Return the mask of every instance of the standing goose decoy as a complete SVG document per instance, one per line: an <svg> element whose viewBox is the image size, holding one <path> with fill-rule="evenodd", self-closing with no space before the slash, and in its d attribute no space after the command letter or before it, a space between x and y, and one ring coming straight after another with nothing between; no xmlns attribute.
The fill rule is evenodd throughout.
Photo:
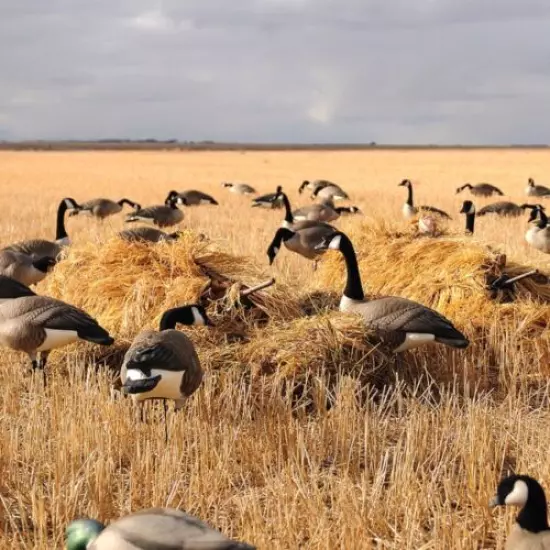
<svg viewBox="0 0 550 550"><path fill-rule="evenodd" d="M230 192L242 195L256 194L256 190L248 184L243 183L239 184L224 182L222 186L229 189Z"/></svg>
<svg viewBox="0 0 550 550"><path fill-rule="evenodd" d="M34 259L30 256L9 250L0 251L0 274L7 276L27 286L36 284L45 278L48 272L55 266L56 262L54 258L46 256L39 259Z"/></svg>
<svg viewBox="0 0 550 550"><path fill-rule="evenodd" d="M197 190L188 190L182 192L176 193L177 200L178 204L182 204L186 206L194 206L207 204L218 205L219 203L211 196L207 194Z"/></svg>
<svg viewBox="0 0 550 550"><path fill-rule="evenodd" d="M544 490L535 478L525 475L511 475L500 482L497 489L497 494L489 501L489 508L500 506L517 506L521 508L509 535L506 541L505 550L550 550L550 529L547 518L547 502Z"/></svg>
<svg viewBox="0 0 550 550"><path fill-rule="evenodd" d="M525 233L525 239L531 246L544 253L550 253L550 228L548 225L548 219L544 211L544 207L537 205L532 210L528 222L533 226Z"/></svg>
<svg viewBox="0 0 550 550"><path fill-rule="evenodd" d="M124 198L116 202L112 200L104 198L96 198L77 205L69 215L70 216L74 216L84 214L92 216L101 220L121 212L124 204L126 204L135 210L141 209L141 205L128 199Z"/></svg>
<svg viewBox="0 0 550 550"><path fill-rule="evenodd" d="M533 178L528 178L528 184L525 190L526 196L550 197L550 190L548 187L541 185L536 185Z"/></svg>
<svg viewBox="0 0 550 550"><path fill-rule="evenodd" d="M26 296L36 296L36 294L27 286L5 275L0 275L0 304L1 304L9 300Z"/></svg>
<svg viewBox="0 0 550 550"><path fill-rule="evenodd" d="M500 189L493 185L488 183L480 183L472 186L470 183L467 183L457 188L456 193L457 194L461 193L465 189L469 189L471 194L477 197L489 197L495 195L503 196L504 194Z"/></svg>
<svg viewBox="0 0 550 550"><path fill-rule="evenodd" d="M124 357L120 375L123 392L131 395L135 404L150 399L164 399L166 421L166 399L175 400L175 410L179 409L184 405L185 399L192 395L201 384L203 373L193 342L183 333L175 329L177 323L188 325L211 325L205 310L201 305L190 305L167 310L162 314L159 331L146 330L137 335Z"/></svg>
<svg viewBox="0 0 550 550"><path fill-rule="evenodd" d="M96 520L88 519L75 520L68 525L65 534L66 550L232 550L255 550L254 546L230 539L197 518L178 510L166 508L154 508L133 513L115 521L106 527Z"/></svg>
<svg viewBox="0 0 550 550"><path fill-rule="evenodd" d="M339 186L335 184L331 184L323 187L316 187L312 193L311 200L316 198L319 200L325 199L338 200L345 200L349 199L348 194Z"/></svg>
<svg viewBox="0 0 550 550"><path fill-rule="evenodd" d="M43 257L49 257L57 259L65 247L71 244L65 226L65 212L69 209L78 208L77 203L71 198L64 198L60 203L57 210L56 241L50 241L38 239L28 240L15 243L4 248L3 250L22 253L30 256L34 259L39 259Z"/></svg>
<svg viewBox="0 0 550 550"><path fill-rule="evenodd" d="M440 216L447 219L451 219L451 217L445 212L437 208L425 205L417 207L414 206L413 197L413 190L412 181L406 179L397 185L407 187L408 191L408 196L407 200L403 206L402 210L403 214L406 219L410 219L417 215L420 212L424 213L428 212L432 214Z"/></svg>
<svg viewBox="0 0 550 550"><path fill-rule="evenodd" d="M474 231L476 212L475 206L472 201L466 199L463 203L460 213L465 214L466 220L466 224L465 233L473 235Z"/></svg>
<svg viewBox="0 0 550 550"><path fill-rule="evenodd" d="M49 353L53 349L65 346L80 340L106 346L111 345L114 341L107 331L100 326L97 321L82 310L59 300L44 296L34 296L16 298L0 303L0 345L18 351L26 353L30 358L33 369L40 369L44 371Z"/></svg>
<svg viewBox="0 0 550 550"><path fill-rule="evenodd" d="M155 243L160 242L177 240L181 236L181 232L166 233L158 229L151 227L137 227L139 228L124 230L118 233L118 236L122 239L131 242L139 241Z"/></svg>
<svg viewBox="0 0 550 550"><path fill-rule="evenodd" d="M177 192L171 191L165 201L165 205L158 205L142 208L128 215L125 221L129 223L137 221L149 222L160 227L169 227L181 223L184 218L184 214L177 206Z"/></svg>
<svg viewBox="0 0 550 550"><path fill-rule="evenodd" d="M328 180L314 180L312 183L308 180L304 180L300 186L298 191L300 195L306 188L311 190L312 192L318 189L320 190L325 187L332 186L336 186L336 184Z"/></svg>
<svg viewBox="0 0 550 550"><path fill-rule="evenodd" d="M331 249L340 251L344 257L347 271L347 282L340 303L340 311L360 314L364 318L365 324L379 332L385 341L392 346L393 351L397 353L427 344L437 343L456 348L466 348L469 344L468 339L454 327L450 321L437 312L419 303L400 297L388 296L369 301L365 300L357 259L352 243L344 233L336 231L331 235L326 236L319 247L324 250Z"/></svg>
<svg viewBox="0 0 550 550"><path fill-rule="evenodd" d="M530 206L525 204L521 205L518 205L512 202L506 201L500 201L493 203L489 204L477 211L477 216L484 216L489 214L493 214L501 216L506 216L515 217L519 216L523 214L525 209Z"/></svg>

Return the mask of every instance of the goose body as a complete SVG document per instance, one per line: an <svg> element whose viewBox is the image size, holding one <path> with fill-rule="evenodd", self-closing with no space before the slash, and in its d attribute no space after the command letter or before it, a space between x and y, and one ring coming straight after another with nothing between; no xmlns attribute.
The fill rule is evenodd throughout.
<svg viewBox="0 0 550 550"><path fill-rule="evenodd" d="M489 501L489 507L493 508L497 506L515 506L520 507L520 511L506 541L505 550L550 550L550 529L547 518L547 502L545 492L539 483L530 476L514 474L504 479L499 483L496 496Z"/></svg>
<svg viewBox="0 0 550 550"><path fill-rule="evenodd" d="M408 198L402 208L402 212L405 219L412 219L419 213L428 213L448 219L452 218L445 212L437 208L430 206L425 206L414 207L413 194L412 182L407 179L397 185L407 187L408 193Z"/></svg>
<svg viewBox="0 0 550 550"><path fill-rule="evenodd" d="M310 181L305 179L300 186L298 190L300 194L307 188L313 192L329 186L337 186L336 184L328 180L318 180Z"/></svg>
<svg viewBox="0 0 550 550"><path fill-rule="evenodd" d="M0 274L7 276L27 286L36 284L45 278L50 269L54 266L56 262L54 258L47 256L38 259L34 259L30 256L25 254L8 250L0 251Z"/></svg>
<svg viewBox="0 0 550 550"><path fill-rule="evenodd" d="M504 194L499 188L491 184L487 183L481 183L474 185L469 184L471 183L467 183L457 188L456 192L457 194L461 192L465 189L468 189L473 196L480 197L489 197L494 195L503 196Z"/></svg>
<svg viewBox="0 0 550 550"><path fill-rule="evenodd" d="M345 200L350 199L348 195L340 186L333 184L325 186L317 186L312 193L311 198L324 199L329 199L334 201L339 200Z"/></svg>
<svg viewBox="0 0 550 550"><path fill-rule="evenodd" d="M183 204L186 206L194 206L203 205L207 204L218 205L218 202L211 196L207 194L197 190L185 190L187 191L180 192L176 194L178 204Z"/></svg>
<svg viewBox="0 0 550 550"><path fill-rule="evenodd" d="M171 192L168 196L164 205L157 205L139 209L127 216L126 221L128 223L139 221L151 223L159 227L169 227L181 223L184 218L184 214L177 206L177 193Z"/></svg>
<svg viewBox="0 0 550 550"><path fill-rule="evenodd" d="M77 205L69 215L72 216L86 214L101 220L121 212L124 204L128 205L136 210L141 209L140 205L128 199L124 198L118 201L114 201L110 199L102 198L96 198Z"/></svg>
<svg viewBox="0 0 550 550"><path fill-rule="evenodd" d="M120 375L123 389L136 403L148 399L169 399L175 401L177 409L182 406L185 399L194 393L200 385L203 375L199 359L192 341L183 333L174 329L177 322L187 325L204 325L209 323L205 310L201 306L195 305L167 310L162 317L159 331L147 330L137 335L124 357Z"/></svg>
<svg viewBox="0 0 550 550"><path fill-rule="evenodd" d="M236 194L245 195L256 194L256 190L251 186L247 184L242 183L238 184L232 183L222 183L222 186L229 189L229 191Z"/></svg>
<svg viewBox="0 0 550 550"><path fill-rule="evenodd" d="M77 208L77 203L71 198L64 198L60 203L57 210L56 227L56 237L55 241L51 241L40 239L34 239L17 242L4 248L3 250L22 253L30 256L34 259L38 259L46 256L56 259L62 252L64 248L70 244L70 240L65 227L65 214L68 209Z"/></svg>
<svg viewBox="0 0 550 550"><path fill-rule="evenodd" d="M476 210L474 205L472 201L467 200L463 202L463 205L459 213L465 214L466 220L466 224L465 233L473 235L474 231L475 224Z"/></svg>
<svg viewBox="0 0 550 550"><path fill-rule="evenodd" d="M119 237L127 241L133 242L138 241L155 243L159 242L176 240L180 237L180 232L166 233L158 229L151 227L144 227L140 227L133 229L124 230L118 233Z"/></svg>
<svg viewBox="0 0 550 550"><path fill-rule="evenodd" d="M521 215L524 213L525 205L518 205L512 202L506 201L500 201L498 202L492 203L483 207L477 211L477 216L484 216L489 214L493 214L501 216L509 216L516 217Z"/></svg>
<svg viewBox="0 0 550 550"><path fill-rule="evenodd" d="M26 353L31 360L33 368L44 367L49 351L56 348L81 340L102 345L111 345L113 341L108 332L99 325L96 320L80 309L53 298L35 295L17 298L0 303L0 344L13 350ZM40 366L37 360L37 352L43 352Z"/></svg>
<svg viewBox="0 0 550 550"><path fill-rule="evenodd" d="M271 208L269 209L280 208L284 205L283 204L281 198L275 193L267 193L269 194L262 195L253 199L252 203L252 207Z"/></svg>
<svg viewBox="0 0 550 550"><path fill-rule="evenodd" d="M347 273L347 280L340 304L340 310L345 312L356 313L362 316L367 326L376 330L391 347L397 353L418 347L430 343L437 343L457 348L466 348L470 342L456 329L450 321L437 312L419 303L400 297L388 296L369 301L365 300L356 256L352 243L344 233L336 232L324 239L319 248L338 250L343 254L346 265Z"/></svg>
<svg viewBox="0 0 550 550"><path fill-rule="evenodd" d="M533 178L529 178L527 188L526 186L525 192L527 196L548 197L550 196L550 190L547 186L539 185L535 184Z"/></svg>
<svg viewBox="0 0 550 550"><path fill-rule="evenodd" d="M67 527L65 535L67 550L227 550L255 550L254 546L232 540L200 520L181 511L167 508L155 508L136 512L114 521L107 528L96 520L82 519L74 521Z"/></svg>
<svg viewBox="0 0 550 550"><path fill-rule="evenodd" d="M542 208L538 204L532 211L528 222L533 225L527 231L525 235L525 239L530 246L544 253L550 253L550 228L548 225L548 219Z"/></svg>

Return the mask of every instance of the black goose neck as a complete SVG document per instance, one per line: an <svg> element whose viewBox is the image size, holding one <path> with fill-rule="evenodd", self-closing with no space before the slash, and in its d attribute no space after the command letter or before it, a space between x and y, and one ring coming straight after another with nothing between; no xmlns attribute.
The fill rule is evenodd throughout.
<svg viewBox="0 0 550 550"><path fill-rule="evenodd" d="M285 218L284 218L287 223L292 224L294 223L294 219L291 208L290 202L286 193L280 193L279 197L280 196L282 197L283 203L285 207Z"/></svg>
<svg viewBox="0 0 550 550"><path fill-rule="evenodd" d="M516 520L521 527L529 532L536 533L550 529L547 517L547 503L544 491L538 483L529 485L529 496L527 502L520 512Z"/></svg>
<svg viewBox="0 0 550 550"><path fill-rule="evenodd" d="M413 200L413 193L412 184L409 183L407 186L408 192L407 204L411 207L415 206L414 205Z"/></svg>
<svg viewBox="0 0 550 550"><path fill-rule="evenodd" d="M57 213L56 226L56 240L60 240L65 239L68 237L65 226L65 213L69 208L69 204L72 204L74 208L78 208L77 202L72 199L64 198L60 203L58 207Z"/></svg>
<svg viewBox="0 0 550 550"><path fill-rule="evenodd" d="M353 300L364 300L364 295L357 258L353 245L349 238L344 234L342 232L339 249L344 257L347 271L347 280L343 295Z"/></svg>
<svg viewBox="0 0 550 550"><path fill-rule="evenodd" d="M275 246L280 248L281 242L285 242L294 236L295 232L287 228L281 227L277 231L271 244L271 247Z"/></svg>
<svg viewBox="0 0 550 550"><path fill-rule="evenodd" d="M475 213L467 213L466 216L466 230L467 234L468 232L472 234L474 233L475 219Z"/></svg>
<svg viewBox="0 0 550 550"><path fill-rule="evenodd" d="M539 208L538 212L539 214L540 219L537 225L539 229L543 229L547 227L548 223L548 218L543 210Z"/></svg>
<svg viewBox="0 0 550 550"><path fill-rule="evenodd" d="M173 308L164 312L161 318L159 327L160 331L175 329L177 323L185 325L192 325L194 321L193 315L190 306L182 306L184 307Z"/></svg>

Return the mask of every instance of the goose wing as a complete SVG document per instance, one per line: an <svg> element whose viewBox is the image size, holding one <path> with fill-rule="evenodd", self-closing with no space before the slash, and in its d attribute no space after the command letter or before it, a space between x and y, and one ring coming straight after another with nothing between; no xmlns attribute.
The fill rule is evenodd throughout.
<svg viewBox="0 0 550 550"><path fill-rule="evenodd" d="M126 218L126 222L136 221L140 219L144 219L153 220L164 217L170 214L172 210L169 206L163 205L156 205L140 209L135 212L128 214Z"/></svg>
<svg viewBox="0 0 550 550"><path fill-rule="evenodd" d="M419 206L418 209L420 211L430 212L434 214L436 214L442 217L447 219L451 219L451 217L445 212L435 207L429 206Z"/></svg>
<svg viewBox="0 0 550 550"><path fill-rule="evenodd" d="M233 541L221 533L200 520L177 510L159 508L141 511L122 518L114 522L100 534L90 546L90 550L109 550L116 548L131 550L238 550L255 550L254 546Z"/></svg>
<svg viewBox="0 0 550 550"><path fill-rule="evenodd" d="M480 190L488 192L491 192L498 195L503 196L504 194L499 188L489 183L482 183L477 186Z"/></svg>
<svg viewBox="0 0 550 550"><path fill-rule="evenodd" d="M21 241L8 246L3 249L4 250L25 254L30 256L34 259L38 259L47 256L54 258L57 258L63 248L58 243L40 239L32 239L34 240Z"/></svg>
<svg viewBox="0 0 550 550"><path fill-rule="evenodd" d="M480 209L477 213L478 216L483 216L487 214L493 213L500 214L507 214L514 213L518 211L519 206L514 203L506 201L500 201L488 205Z"/></svg>
<svg viewBox="0 0 550 550"><path fill-rule="evenodd" d="M151 331L145 331L138 335L128 350L124 358L123 364L127 369L136 368L149 371L153 368L162 368L163 370L178 371L182 370L182 357L191 351L196 355L193 345L190 341L184 334L174 330L170 330L161 332Z"/></svg>

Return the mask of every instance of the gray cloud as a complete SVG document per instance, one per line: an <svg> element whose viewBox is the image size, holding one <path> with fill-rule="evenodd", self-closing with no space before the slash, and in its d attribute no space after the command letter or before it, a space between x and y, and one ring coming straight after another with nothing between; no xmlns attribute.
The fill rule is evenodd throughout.
<svg viewBox="0 0 550 550"><path fill-rule="evenodd" d="M16 2L0 1L0 139L142 137L227 140L418 143L550 143L550 124L544 115L550 95L550 4L545 0L406 0L243 0L232 4L222 0L153 1L147 0L49 0L23 0Z"/></svg>

